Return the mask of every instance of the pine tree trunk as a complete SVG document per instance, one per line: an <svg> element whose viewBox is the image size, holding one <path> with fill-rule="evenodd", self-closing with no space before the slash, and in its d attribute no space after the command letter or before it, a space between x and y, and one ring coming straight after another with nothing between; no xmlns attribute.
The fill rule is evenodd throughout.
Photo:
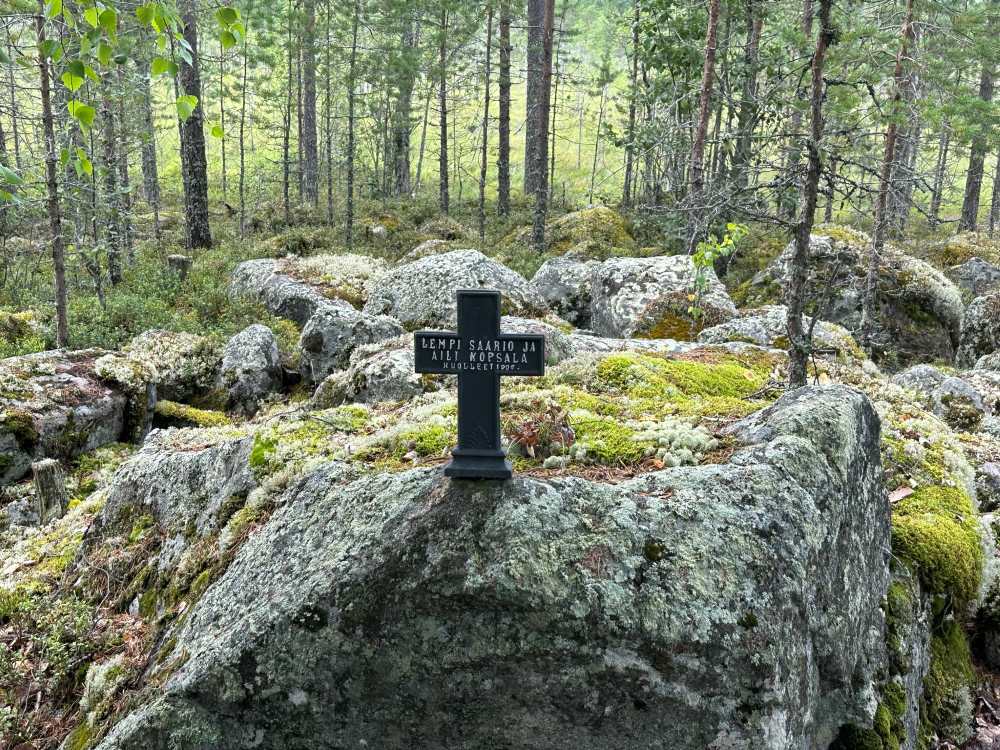
<svg viewBox="0 0 1000 750"><path fill-rule="evenodd" d="M447 30L448 20L446 8L442 7L440 19L439 54L439 180L439 207L441 212L445 214L449 213L449 177L448 168L447 73L446 61L447 55Z"/></svg>
<svg viewBox="0 0 1000 750"><path fill-rule="evenodd" d="M302 115L303 137L303 193L305 202L313 206L318 204L318 158L316 104L316 79L315 75L316 59L315 23L316 21L315 0L304 0L305 24L303 31L303 110Z"/></svg>
<svg viewBox="0 0 1000 750"><path fill-rule="evenodd" d="M789 130L791 134L791 141L787 150L787 162L785 166L785 171L790 177L792 181L798 181L799 164L801 157L801 151L798 135L802 126L802 115L798 108L793 106L790 118ZM808 39L812 34L813 19L814 15L813 6L813 0L803 0L800 26L804 38ZM780 217L790 220L794 217L794 204L788 200L785 192L779 188L779 192L777 196L777 207Z"/></svg>
<svg viewBox="0 0 1000 750"><path fill-rule="evenodd" d="M977 227L985 159L988 148L988 134L984 131L975 138L970 148L969 164L966 176L965 189L959 228L968 231L975 231ZM993 78L995 61L987 59L983 64L979 89L979 98L985 102L991 102L993 97L994 82Z"/></svg>
<svg viewBox="0 0 1000 750"><path fill-rule="evenodd" d="M487 27L484 72L484 93L483 114L481 138L481 157L479 191L479 234L481 242L485 240L485 225L486 221L485 202L485 195L487 171L490 97L490 84L493 14L493 8L491 4L487 9Z"/></svg>
<svg viewBox="0 0 1000 750"><path fill-rule="evenodd" d="M702 207L699 205L703 199L704 183L704 152L710 114L714 76L714 68L717 46L718 23L720 11L720 0L709 0L709 14L704 55L704 62L699 101L698 114L692 141L692 149L689 172L690 196L692 212L691 230L689 240L689 252L693 251L696 241L702 230L701 225L704 220Z"/></svg>
<svg viewBox="0 0 1000 750"><path fill-rule="evenodd" d="M211 247L212 239L209 221L206 149L203 128L203 107L199 67L197 19L193 0L188 0L184 6L182 17L184 38L190 47L192 60L190 64L181 59L179 76L183 94L197 97L198 103L191 115L185 120L180 120L181 160L187 233L186 244L189 249Z"/></svg>
<svg viewBox="0 0 1000 750"><path fill-rule="evenodd" d="M19 127L19 113L17 102L16 90L14 75L14 65L7 65L8 74L10 101L9 109L10 113L13 143L14 157L14 162L18 171L23 169L21 142ZM14 50L11 49L10 57L14 57Z"/></svg>
<svg viewBox="0 0 1000 750"><path fill-rule="evenodd" d="M118 120L121 128L119 136L121 141L121 146L118 150L118 178L120 189L120 199L119 203L120 217L119 226L128 264L133 265L135 260L133 244L133 210L129 163L129 143L131 139L131 134L128 130L125 102L126 83L124 77L124 67L117 67L117 75L120 91L118 99Z"/></svg>
<svg viewBox="0 0 1000 750"><path fill-rule="evenodd" d="M623 206L627 208L632 205L632 185L635 155L636 125L636 117L638 93L638 73L640 28L640 7L639 0L633 0L632 41L632 56L629 83L629 102L625 149L625 162L623 184Z"/></svg>
<svg viewBox="0 0 1000 750"><path fill-rule="evenodd" d="M239 127L239 235L243 237L246 230L246 197L245 188L246 166L245 162L246 142L245 134L247 106L248 70L248 39L252 8L252 3L247 7L243 45L243 54L241 80L241 97Z"/></svg>
<svg viewBox="0 0 1000 750"><path fill-rule="evenodd" d="M154 232L159 238L159 225L160 193L158 179L158 170L154 122L152 112L150 82L147 70L139 70L139 74L142 88L139 101L142 130L141 160L143 180L143 192L145 199L153 211L154 219Z"/></svg>
<svg viewBox="0 0 1000 750"><path fill-rule="evenodd" d="M535 195L540 177L537 172L538 164L537 154L541 140L545 137L546 128L543 126L539 131L537 112L540 102L540 80L542 72L544 50L543 29L545 10L548 0L527 0L527 36L526 81L525 142L523 185L525 195Z"/></svg>
<svg viewBox="0 0 1000 750"><path fill-rule="evenodd" d="M434 88L433 81L429 81L428 85L424 111L422 120L420 144L418 151L418 160L415 178L415 192L419 190L422 183L422 168L426 145L427 130L429 121L430 105L434 92Z"/></svg>
<svg viewBox="0 0 1000 750"><path fill-rule="evenodd" d="M292 0L289 0L288 5L287 52L286 57L286 95L283 116L282 165L282 191L284 218L285 226L291 225L290 194L291 164L290 159L292 100L293 91L292 34Z"/></svg>
<svg viewBox="0 0 1000 750"><path fill-rule="evenodd" d="M870 354L875 348L874 336L878 302L877 297L878 275L888 227L887 202L894 178L893 171L898 132L896 117L902 102L902 89L905 83L903 67L913 35L913 0L907 0L906 13L901 33L901 41L894 69L894 93L890 111L890 120L886 130L885 147L875 208L872 243L864 291L861 330L861 343Z"/></svg>
<svg viewBox="0 0 1000 750"><path fill-rule="evenodd" d="M222 132L220 140L221 158L221 175L223 202L227 204L228 198L227 163L226 154L226 132L225 109L225 91L224 84L225 62L225 50L220 48L219 75L219 83L218 87L219 95L220 125Z"/></svg>
<svg viewBox="0 0 1000 750"><path fill-rule="evenodd" d="M361 11L359 0L355 0L352 22L352 32L348 79L348 116L346 188L347 193L345 211L345 241L348 251L353 250L354 217L355 126L357 57L358 31Z"/></svg>
<svg viewBox="0 0 1000 750"><path fill-rule="evenodd" d="M939 216L947 167L951 133L950 124L945 120L942 124L939 140L938 154L936 162L929 213L931 226L936 227L939 222Z"/></svg>
<svg viewBox="0 0 1000 750"><path fill-rule="evenodd" d="M417 48L417 31L415 22L408 20L402 38L402 44L406 60L406 64L400 79L399 93L396 103L393 121L392 144L393 194L400 196L409 196L412 191L410 161L410 140L412 111L412 98L417 67L415 57L418 53Z"/></svg>
<svg viewBox="0 0 1000 750"><path fill-rule="evenodd" d="M607 84L602 89L600 101L596 132L588 198L588 204L593 204L596 181L596 174L601 141L601 133L603 124L607 94Z"/></svg>
<svg viewBox="0 0 1000 750"><path fill-rule="evenodd" d="M511 21L510 0L500 0L499 33L499 112L498 135L498 186L497 209L499 215L504 216L508 215L510 210L510 98L511 83L510 72L511 50L510 33Z"/></svg>
<svg viewBox="0 0 1000 750"><path fill-rule="evenodd" d="M119 201L117 179L117 169L116 138L112 108L109 96L105 92L101 110L103 141L103 168L106 209L105 221L102 222L107 255L107 265L109 278L113 286L118 285L122 279L120 215L118 208Z"/></svg>
<svg viewBox="0 0 1000 750"><path fill-rule="evenodd" d="M812 61L811 122L810 137L807 143L808 161L807 173L803 183L799 218L795 230L795 243L786 293L787 316L786 325L790 344L789 387L796 388L807 383L807 364L811 349L811 328L807 331L803 329L802 321L808 275L810 238L817 204L820 178L822 173L821 146L824 131L823 112L824 87L823 72L826 52L833 35L830 19L832 0L820 0L820 28Z"/></svg>
<svg viewBox="0 0 1000 750"><path fill-rule="evenodd" d="M67 290L65 272L65 253L62 233L60 204L57 177L57 160L53 113L51 103L48 59L39 53L40 93L45 152L45 164L47 205L54 276L54 284L56 315L56 345L61 348L65 348L69 345L67 308ZM39 14L35 17L37 38L39 49L45 44L44 0L39 0Z"/></svg>
<svg viewBox="0 0 1000 750"><path fill-rule="evenodd" d="M988 231L991 239L994 235L997 223L1000 222L1000 151L998 151L993 180L989 218L989 227Z"/></svg>
<svg viewBox="0 0 1000 750"><path fill-rule="evenodd" d="M762 35L763 19L759 5L755 0L747 0L747 38L744 54L745 76L737 118L737 135L731 171L737 189L741 190L747 187L749 179L752 138L757 119L758 108L757 95L757 76L760 40Z"/></svg>
<svg viewBox="0 0 1000 750"><path fill-rule="evenodd" d="M542 21L542 51L540 76L537 93L537 103L534 109L536 132L540 134L533 152L536 163L534 168L536 173L535 197L533 211L532 245L535 251L540 254L545 252L545 225L548 207L548 130L552 73L554 18L554 0L545 0Z"/></svg>
<svg viewBox="0 0 1000 750"><path fill-rule="evenodd" d="M331 226L334 222L333 193L333 142L332 119L333 103L331 89L331 81L333 74L331 63L331 25L332 3L327 0L325 19L325 91L324 95L325 111L326 178L326 199L327 221Z"/></svg>

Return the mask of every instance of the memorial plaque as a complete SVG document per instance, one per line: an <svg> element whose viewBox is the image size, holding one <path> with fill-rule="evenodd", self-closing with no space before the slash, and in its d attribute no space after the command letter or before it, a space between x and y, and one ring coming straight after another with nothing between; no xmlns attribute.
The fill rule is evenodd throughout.
<svg viewBox="0 0 1000 750"><path fill-rule="evenodd" d="M529 334L503 334L500 330L500 292L493 290L458 290L457 295L458 332L419 331L414 334L415 371L419 373L453 374L458 376L458 445L452 452L453 460L444 468L447 476L468 479L505 479L512 477L512 468L501 447L499 401L500 377L506 375L537 376L544 374L545 352L545 336Z"/></svg>

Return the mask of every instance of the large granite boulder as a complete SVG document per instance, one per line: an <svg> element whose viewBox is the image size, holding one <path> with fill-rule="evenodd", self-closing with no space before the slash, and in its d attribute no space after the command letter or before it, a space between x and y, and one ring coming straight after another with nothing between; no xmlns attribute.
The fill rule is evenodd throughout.
<svg viewBox="0 0 1000 750"><path fill-rule="evenodd" d="M538 320L523 318L515 316L503 316L501 320L501 329L504 333L540 335L545 336L545 358L547 364L555 364L574 355L577 351L573 345L571 335L550 323Z"/></svg>
<svg viewBox="0 0 1000 750"><path fill-rule="evenodd" d="M219 379L221 387L226 391L227 409L250 417L258 411L261 401L269 395L280 391L283 384L283 373L277 340L272 330L261 324L253 324L231 338L225 345Z"/></svg>
<svg viewBox="0 0 1000 750"><path fill-rule="evenodd" d="M969 298L980 296L1000 286L1000 268L976 256L964 262L953 266L946 273Z"/></svg>
<svg viewBox="0 0 1000 750"><path fill-rule="evenodd" d="M736 315L736 307L712 269L704 269L704 287L699 299L695 300L696 270L690 255L678 255L647 258L613 258L593 268L591 284L592 293L591 326L597 334L612 337L691 339L702 328L719 324ZM701 308L697 318L691 314L691 307Z"/></svg>
<svg viewBox="0 0 1000 750"><path fill-rule="evenodd" d="M979 359L1000 349L1000 291L995 291L975 298L965 311L961 327L960 342L956 359L958 366L973 367Z"/></svg>
<svg viewBox="0 0 1000 750"><path fill-rule="evenodd" d="M333 372L320 383L313 396L313 405L321 409L349 402L372 403L386 401L403 401L411 399L428 390L437 390L442 376L416 374L412 338L408 335L371 344L358 346L351 355L347 368Z"/></svg>
<svg viewBox="0 0 1000 750"><path fill-rule="evenodd" d="M702 331L698 336L698 342L716 344L741 341L771 348L789 349L789 343L786 322L788 309L783 305L773 305L742 312L735 318ZM849 332L839 325L820 320L815 323L812 342L814 350L846 357L863 357L863 353ZM805 318L803 327L808 329L811 321Z"/></svg>
<svg viewBox="0 0 1000 750"><path fill-rule="evenodd" d="M149 423L152 407L148 372L129 367L127 376L120 376L123 381L135 378L136 382L120 382L96 363L110 359L109 354L101 350L62 351L58 350L0 360L0 486L14 482L29 473L32 462L44 458L68 459L107 444L142 437Z"/></svg>
<svg viewBox="0 0 1000 750"><path fill-rule="evenodd" d="M617 255L630 255L636 250L636 243L621 215L608 207L596 205L556 217L547 222L545 229L546 250L552 254L564 254L568 252L585 258L602 259ZM515 231L502 241L505 247L530 247L532 230L529 225Z"/></svg>
<svg viewBox="0 0 1000 750"><path fill-rule="evenodd" d="M519 274L475 250L457 250L423 258L399 267L382 276L373 286L363 312L372 315L389 315L398 319L409 330L425 327L454 327L456 323L456 292L461 289L496 288L502 293L503 313L525 317L537 317L548 312L545 302L533 287Z"/></svg>
<svg viewBox="0 0 1000 750"><path fill-rule="evenodd" d="M222 357L218 347L207 338L195 334L156 329L146 331L135 337L123 350L123 354L152 370L158 398L181 402L203 393L214 386L218 376Z"/></svg>
<svg viewBox="0 0 1000 750"><path fill-rule="evenodd" d="M873 358L877 363L897 368L928 360L952 361L957 347L963 312L961 292L946 276L927 263L887 246L882 253L877 276L878 315L876 320ZM860 330L863 296L872 240L862 233L838 226L818 226L810 240L810 271L807 288L807 311L856 333ZM790 242L783 252L752 280L747 299L750 305L773 303L782 300L795 244Z"/></svg>
<svg viewBox="0 0 1000 750"><path fill-rule="evenodd" d="M356 347L397 337L403 333L403 328L396 319L383 315L370 315L348 307L327 306L318 310L307 323L300 337L301 361L300 370L307 383L319 383L332 372L347 367L351 354Z"/></svg>
<svg viewBox="0 0 1000 750"><path fill-rule="evenodd" d="M303 327L318 309L332 305L351 306L346 301L328 298L316 287L294 278L282 272L280 261L271 259L256 259L241 263L231 272L230 291L233 296L261 303L273 314L290 320Z"/></svg>
<svg viewBox="0 0 1000 750"><path fill-rule="evenodd" d="M885 666L882 604L888 582L889 514L878 451L879 419L866 398L854 390L803 388L736 426L731 435L740 447L728 463L656 472L613 486L573 477L478 483L448 481L437 468L352 477L339 463L325 464L289 486L269 521L246 541L222 575L209 586L164 646L162 665L148 676L158 686L99 742L99 750L283 748L481 748L677 750L827 748L845 724L870 724L875 704L873 685Z"/></svg>
<svg viewBox="0 0 1000 750"><path fill-rule="evenodd" d="M553 311L578 328L589 328L591 317L591 277L598 262L579 259L571 254L547 259L531 279L532 285Z"/></svg>

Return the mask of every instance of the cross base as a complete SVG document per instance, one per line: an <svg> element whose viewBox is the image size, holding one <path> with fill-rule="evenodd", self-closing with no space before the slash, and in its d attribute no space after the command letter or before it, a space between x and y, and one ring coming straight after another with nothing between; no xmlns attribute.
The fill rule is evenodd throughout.
<svg viewBox="0 0 1000 750"><path fill-rule="evenodd" d="M508 479L512 477L512 468L503 451L491 451L454 449L452 453L453 458L444 468L445 476L461 479Z"/></svg>

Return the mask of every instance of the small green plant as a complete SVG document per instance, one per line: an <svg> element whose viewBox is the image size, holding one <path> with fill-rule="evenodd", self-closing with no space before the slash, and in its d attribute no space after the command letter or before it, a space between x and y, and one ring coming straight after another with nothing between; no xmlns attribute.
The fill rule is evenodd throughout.
<svg viewBox="0 0 1000 750"><path fill-rule="evenodd" d="M709 288L709 270L714 268L716 261L729 256L736 251L738 243L749 233L749 227L743 224L733 223L727 223L726 231L720 241L713 232L706 240L699 242L692 256L692 261L695 268L695 274L692 304L688 307L688 312L695 321L699 320L703 312L699 303Z"/></svg>

